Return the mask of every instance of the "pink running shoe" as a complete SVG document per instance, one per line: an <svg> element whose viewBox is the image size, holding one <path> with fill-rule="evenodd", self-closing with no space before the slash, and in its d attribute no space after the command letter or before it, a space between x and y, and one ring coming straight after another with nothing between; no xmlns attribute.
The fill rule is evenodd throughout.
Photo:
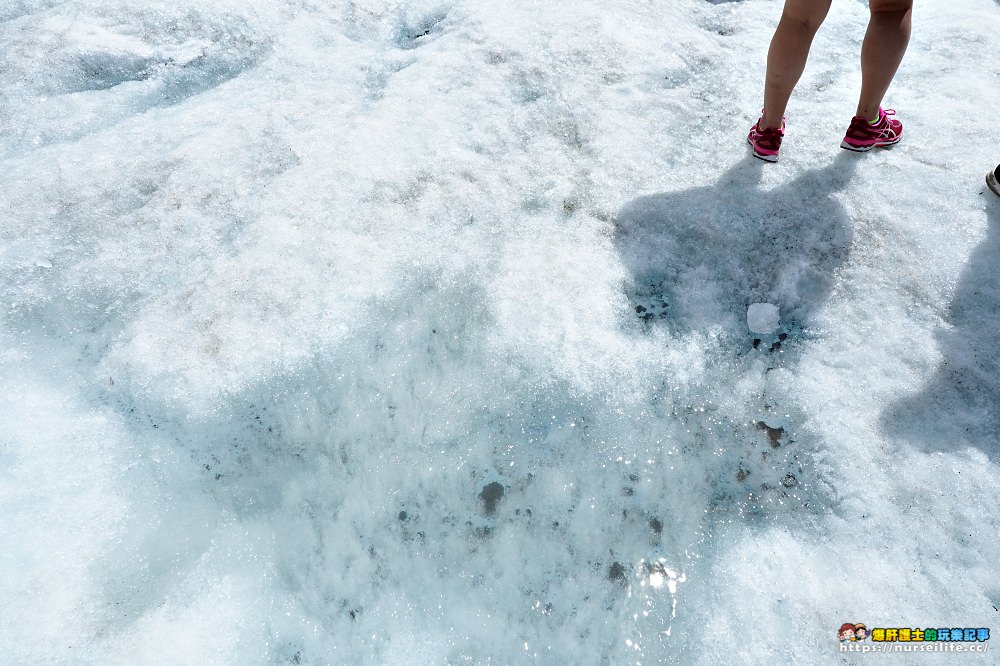
<svg viewBox="0 0 1000 666"><path fill-rule="evenodd" d="M895 109L882 109L880 106L878 123L873 124L864 118L856 116L853 118L841 144L841 148L857 152L867 152L874 148L894 145L901 140L903 131L902 123L889 117L895 115Z"/></svg>
<svg viewBox="0 0 1000 666"><path fill-rule="evenodd" d="M760 123L763 118L762 116L750 131L748 137L748 142L752 148L753 155L762 160L769 162L777 162L780 148L785 129L785 122L783 118L781 128L761 128Z"/></svg>

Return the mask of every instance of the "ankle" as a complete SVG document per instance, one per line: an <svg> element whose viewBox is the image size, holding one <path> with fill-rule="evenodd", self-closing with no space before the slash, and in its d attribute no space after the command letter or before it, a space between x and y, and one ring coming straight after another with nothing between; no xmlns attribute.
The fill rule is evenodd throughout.
<svg viewBox="0 0 1000 666"><path fill-rule="evenodd" d="M866 119L869 123L874 124L878 123L881 119L882 113L880 105L876 104L877 105L859 105L856 111L855 117Z"/></svg>
<svg viewBox="0 0 1000 666"><path fill-rule="evenodd" d="M781 130L784 124L784 120L781 116L776 120L764 114L758 122L758 127L762 130Z"/></svg>

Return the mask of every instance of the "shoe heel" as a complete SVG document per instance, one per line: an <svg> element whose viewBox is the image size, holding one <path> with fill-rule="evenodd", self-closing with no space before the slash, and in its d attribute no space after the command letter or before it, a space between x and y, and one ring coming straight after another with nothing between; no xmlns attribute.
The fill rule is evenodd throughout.
<svg viewBox="0 0 1000 666"><path fill-rule="evenodd" d="M846 140L842 140L840 147L843 149L848 150L854 152L868 152L876 146L874 144L869 146L856 146L849 144Z"/></svg>

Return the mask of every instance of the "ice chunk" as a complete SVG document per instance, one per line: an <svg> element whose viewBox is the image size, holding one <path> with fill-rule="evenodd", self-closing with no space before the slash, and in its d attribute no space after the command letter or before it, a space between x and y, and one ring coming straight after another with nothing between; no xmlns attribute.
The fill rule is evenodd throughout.
<svg viewBox="0 0 1000 666"><path fill-rule="evenodd" d="M762 334L772 333L779 326L779 309L775 305L768 303L753 303L748 307L747 314L747 324L751 332Z"/></svg>

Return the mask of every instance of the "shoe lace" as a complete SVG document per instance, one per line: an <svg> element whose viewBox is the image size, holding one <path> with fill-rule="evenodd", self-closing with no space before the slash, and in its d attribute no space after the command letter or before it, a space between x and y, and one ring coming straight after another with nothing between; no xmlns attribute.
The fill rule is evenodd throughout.
<svg viewBox="0 0 1000 666"><path fill-rule="evenodd" d="M896 115L896 109L888 108L890 109L880 109L880 122L873 126L861 117L855 117L847 133L859 138L874 135L880 138L889 138L894 134L887 117Z"/></svg>
<svg viewBox="0 0 1000 666"><path fill-rule="evenodd" d="M881 138L890 138L894 133L892 129L891 124L888 120L888 117L896 115L896 109L882 109L882 116L879 125L882 125L883 121L886 125L877 130L877 135Z"/></svg>

